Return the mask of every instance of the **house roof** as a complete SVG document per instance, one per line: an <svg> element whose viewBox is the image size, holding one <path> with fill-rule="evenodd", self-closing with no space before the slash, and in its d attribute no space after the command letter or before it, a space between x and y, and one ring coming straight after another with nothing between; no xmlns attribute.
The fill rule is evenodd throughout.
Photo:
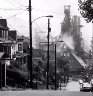
<svg viewBox="0 0 93 96"><path fill-rule="evenodd" d="M70 50L72 51L70 51L71 53L77 60L84 68L87 67L87 66L81 58L76 55L74 51Z"/></svg>
<svg viewBox="0 0 93 96"><path fill-rule="evenodd" d="M10 29L7 27L7 23L6 19L0 19L0 27L6 29Z"/></svg>
<svg viewBox="0 0 93 96"><path fill-rule="evenodd" d="M27 42L29 45L30 41L29 37L26 37L22 35L23 36L17 36L17 41L22 40L20 41Z"/></svg>
<svg viewBox="0 0 93 96"><path fill-rule="evenodd" d="M6 27L5 27L0 24L0 28L5 29L10 29Z"/></svg>

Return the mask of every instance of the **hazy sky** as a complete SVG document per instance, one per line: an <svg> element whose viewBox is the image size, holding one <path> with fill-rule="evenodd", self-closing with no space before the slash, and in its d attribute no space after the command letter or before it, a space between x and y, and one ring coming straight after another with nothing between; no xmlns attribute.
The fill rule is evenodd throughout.
<svg viewBox="0 0 93 96"><path fill-rule="evenodd" d="M71 6L71 16L76 15L81 17L81 24L84 26L81 31L83 35L83 37L86 41L85 43L91 44L90 43L92 35L92 24L90 23L86 23L85 21L80 14L80 12L78 10L78 0L32 0L32 21L38 17L40 16L53 15L53 18L50 18L50 25L52 29L51 32L51 34L53 37L58 36L61 30L61 24L64 18L64 5L66 5L70 4ZM10 29L14 29L18 31L18 33L22 34L26 36L29 36L29 12L22 9L26 9L29 3L29 0L0 0L1 1L0 4L0 16L5 19L7 19L8 23L8 27L9 25ZM33 36L34 38L35 29L36 27L38 31L46 32L44 33L38 33L42 35L42 36L46 36L47 34L47 28L48 18L41 18L39 19L34 22L33 23ZM16 14L17 14L19 15L14 16L12 16ZM24 11L25 12L21 13L20 12ZM20 14L18 14L19 12ZM90 46L89 44L88 46Z"/></svg>

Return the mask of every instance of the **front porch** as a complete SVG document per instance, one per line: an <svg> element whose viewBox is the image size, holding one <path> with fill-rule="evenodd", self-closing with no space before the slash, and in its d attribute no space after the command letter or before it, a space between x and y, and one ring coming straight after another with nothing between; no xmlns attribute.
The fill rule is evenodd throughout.
<svg viewBox="0 0 93 96"><path fill-rule="evenodd" d="M20 62L23 67L25 65L27 68L28 62L28 54L27 53L23 53L17 52L16 55L16 61Z"/></svg>

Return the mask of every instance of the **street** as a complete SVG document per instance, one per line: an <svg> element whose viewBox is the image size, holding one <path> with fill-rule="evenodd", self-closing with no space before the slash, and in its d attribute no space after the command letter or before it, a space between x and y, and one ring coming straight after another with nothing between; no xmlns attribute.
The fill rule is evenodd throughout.
<svg viewBox="0 0 93 96"><path fill-rule="evenodd" d="M78 82L74 81L69 81L71 82L67 84L66 91L80 91L80 86Z"/></svg>
<svg viewBox="0 0 93 96"><path fill-rule="evenodd" d="M68 86L64 89L66 90L55 90L57 91L53 90L34 90L20 91L0 91L0 96L93 96L93 93L91 92L80 92L79 90L79 86L78 82L74 81L70 81L67 85Z"/></svg>

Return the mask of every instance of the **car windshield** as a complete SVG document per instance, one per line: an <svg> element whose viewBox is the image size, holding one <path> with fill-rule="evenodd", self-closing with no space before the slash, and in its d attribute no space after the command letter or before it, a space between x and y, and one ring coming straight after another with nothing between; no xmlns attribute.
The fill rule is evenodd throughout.
<svg viewBox="0 0 93 96"><path fill-rule="evenodd" d="M82 83L90 83L86 81L85 81Z"/></svg>

